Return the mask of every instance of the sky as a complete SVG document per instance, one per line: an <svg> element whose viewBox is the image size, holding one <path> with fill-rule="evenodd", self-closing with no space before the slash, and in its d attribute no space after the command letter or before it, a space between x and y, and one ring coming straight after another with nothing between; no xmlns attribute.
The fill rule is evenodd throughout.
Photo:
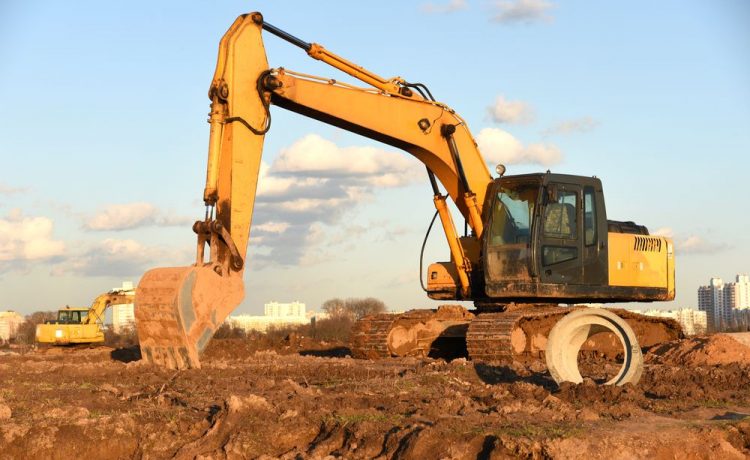
<svg viewBox="0 0 750 460"><path fill-rule="evenodd" d="M194 257L193 221L201 218L208 136L208 86L213 75L219 38L239 14L260 10L268 22L308 42L315 42L381 75L425 83L437 99L451 106L466 120L491 168L503 161L510 174L545 171L598 176L603 182L609 219L634 221L676 241L677 301L648 307L696 307L696 288L716 276L728 281L750 269L750 3L742 0L709 0L601 2L539 0L375 2L182 1L74 2L5 0L0 5L0 308L24 313L90 303L96 295L128 281L136 282L148 268L189 264ZM245 275L247 296L236 313L260 313L266 301L303 301L313 310L332 297L379 297L393 310L434 307L419 286L419 250L434 209L430 187L421 163L396 149L273 107L273 126L265 142L261 180ZM264 37L270 65L347 81L348 77L273 36ZM449 259L447 245L439 230L431 235L424 258L428 262ZM331 169L296 175L311 158Z"/></svg>

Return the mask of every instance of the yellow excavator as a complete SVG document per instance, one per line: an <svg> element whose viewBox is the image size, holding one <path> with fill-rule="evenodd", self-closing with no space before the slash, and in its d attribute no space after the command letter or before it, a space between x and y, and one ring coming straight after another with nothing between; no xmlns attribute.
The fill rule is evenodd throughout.
<svg viewBox="0 0 750 460"><path fill-rule="evenodd" d="M118 289L99 295L88 308L67 307L59 310L57 318L36 326L36 343L62 345L104 343L104 329L105 311L109 306L134 303L135 293L131 290L122 290Z"/></svg>
<svg viewBox="0 0 750 460"><path fill-rule="evenodd" d="M625 357L621 370L609 383L634 382L640 375L640 342L669 340L682 334L676 323L649 319L620 310L558 306L566 304L672 300L675 294L673 242L668 238L650 235L644 226L607 219L601 180L597 178L549 173L506 175L501 164L494 179L465 121L446 104L436 101L424 83L412 83L400 77L386 79L315 44L301 40L266 22L260 12L239 16L220 41L216 70L210 86L209 143L205 194L206 215L192 226L197 236L196 260L192 266L152 269L143 275L136 292L136 320L143 359L170 368L200 367L200 356L217 328L243 298L243 275L264 137L271 127L271 104L404 150L424 164L433 193L433 202L448 243L450 260L429 265L425 290L431 299L473 301L473 312L457 305L363 318L355 326L351 347L354 357L365 358L428 354L437 346L464 346L472 360L504 360L520 354L544 354L555 379L581 381L575 360L579 350L600 332L609 332ZM261 31L268 32L306 51L311 56L365 83L365 87L268 66ZM447 201L451 200L465 221L467 232L459 236Z"/></svg>

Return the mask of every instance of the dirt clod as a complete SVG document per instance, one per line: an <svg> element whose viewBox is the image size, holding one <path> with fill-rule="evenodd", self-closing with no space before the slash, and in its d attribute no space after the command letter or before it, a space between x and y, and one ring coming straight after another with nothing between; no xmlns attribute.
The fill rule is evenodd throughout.
<svg viewBox="0 0 750 460"><path fill-rule="evenodd" d="M0 402L0 420L6 420L11 418L12 414L12 412L9 406Z"/></svg>

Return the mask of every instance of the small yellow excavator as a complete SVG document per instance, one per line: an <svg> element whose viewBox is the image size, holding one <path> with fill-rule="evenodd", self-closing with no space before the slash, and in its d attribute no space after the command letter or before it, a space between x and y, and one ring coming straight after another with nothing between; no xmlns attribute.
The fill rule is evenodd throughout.
<svg viewBox="0 0 750 460"><path fill-rule="evenodd" d="M36 343L62 345L104 343L104 326L105 312L108 307L115 305L133 303L135 293L131 290L113 290L97 297L89 308L67 307L59 310L57 319L37 325L36 332Z"/></svg>
<svg viewBox="0 0 750 460"><path fill-rule="evenodd" d="M206 216L192 225L197 237L196 261L192 266L152 269L143 275L136 291L136 320L142 354L146 361L171 368L200 367L199 358L215 331L244 297L243 275L264 138L271 125L271 104L401 149L423 163L433 192L432 200L447 240L451 260L428 266L426 292L433 299L474 301L473 312L453 304L438 309L367 317L356 323L351 347L354 357L365 358L428 354L437 345L465 346L471 359L492 361L509 359L518 354L543 354L555 380L581 381L576 360L580 348L600 332L610 332L624 356L622 368L608 383L622 384L639 380L642 359L639 341L666 341L682 334L675 322L652 320L622 311L578 306L563 308L561 304L672 300L675 294L673 244L669 238L649 235L644 226L607 219L601 180L591 177L546 173L504 176L505 168L500 164L494 179L465 121L446 104L436 101L427 86L398 77L386 79L333 53L318 44L305 42L266 22L260 13L242 15L233 23L220 42L216 69L208 94L211 101L207 177L203 196ZM261 31L272 34L304 50L309 55L365 83L365 87L268 66ZM449 199L466 222L466 233L459 236L453 221Z"/></svg>

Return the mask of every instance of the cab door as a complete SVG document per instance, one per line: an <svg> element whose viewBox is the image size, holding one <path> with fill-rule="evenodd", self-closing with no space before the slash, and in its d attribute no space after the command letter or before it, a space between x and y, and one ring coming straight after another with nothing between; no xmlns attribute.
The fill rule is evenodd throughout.
<svg viewBox="0 0 750 460"><path fill-rule="evenodd" d="M584 185L582 198L583 202L583 279L584 284L592 286L608 286L608 230L603 192L600 185Z"/></svg>
<svg viewBox="0 0 750 460"><path fill-rule="evenodd" d="M547 186L547 197L539 230L539 259L541 267L540 276L543 283L560 284L583 284L583 265L582 261L584 257L582 244L583 238L581 185L554 183Z"/></svg>

